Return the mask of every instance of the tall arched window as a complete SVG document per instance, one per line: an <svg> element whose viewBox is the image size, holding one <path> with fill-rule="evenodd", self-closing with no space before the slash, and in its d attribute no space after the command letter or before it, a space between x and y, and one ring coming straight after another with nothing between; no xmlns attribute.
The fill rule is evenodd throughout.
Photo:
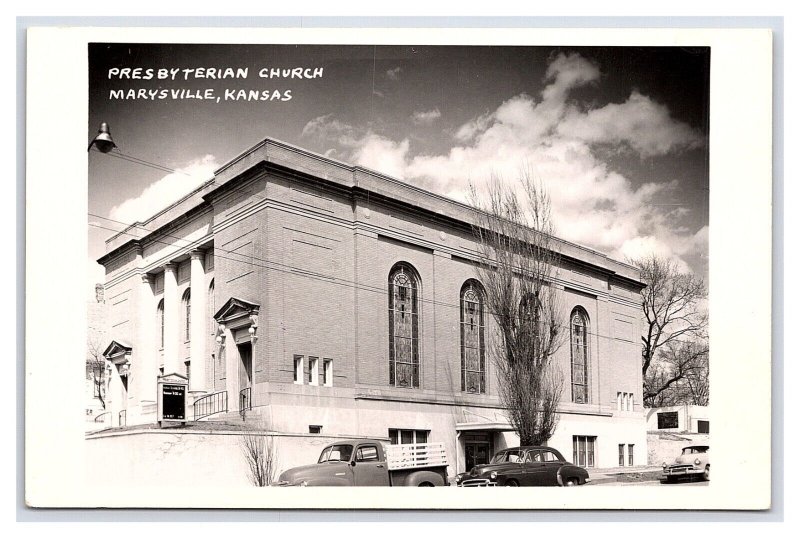
<svg viewBox="0 0 800 538"><path fill-rule="evenodd" d="M163 349L164 345L164 301L163 299L159 301L157 308L157 321L159 329L160 335L160 348Z"/></svg>
<svg viewBox="0 0 800 538"><path fill-rule="evenodd" d="M419 362L418 293L419 282L414 270L410 265L399 263L390 271L388 283L389 300L390 366L390 384L398 387L411 388L419 388Z"/></svg>
<svg viewBox="0 0 800 538"><path fill-rule="evenodd" d="M576 308L572 311L570 325L571 357L571 379L572 401L578 403L588 403L588 317L582 308Z"/></svg>
<svg viewBox="0 0 800 538"><path fill-rule="evenodd" d="M485 393L485 353L484 330L484 296L482 286L476 280L468 280L462 287L460 298L461 350L461 390L471 393Z"/></svg>
<svg viewBox="0 0 800 538"><path fill-rule="evenodd" d="M191 336L190 329L191 331L191 290L189 287L184 293L182 299L182 309L184 325L184 337L185 341L189 341Z"/></svg>

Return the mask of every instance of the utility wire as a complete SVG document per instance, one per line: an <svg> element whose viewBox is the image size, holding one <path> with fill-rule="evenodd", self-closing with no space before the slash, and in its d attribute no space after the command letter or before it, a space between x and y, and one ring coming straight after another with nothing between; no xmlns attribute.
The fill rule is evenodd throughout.
<svg viewBox="0 0 800 538"><path fill-rule="evenodd" d="M337 277L318 276L305 269L271 260L262 259L253 255L247 256L215 246L214 251L215 258L253 265L266 269L304 277L370 292L385 294L389 290ZM182 174L193 178L197 177L182 171L174 169L136 157L125 154L115 148L115 150L106 154L132 163L150 167L163 172ZM128 223L89 212L88 215L131 228L138 228L149 233L155 232L138 222ZM417 296L420 302L438 306L460 309L461 305L427 299ZM92 223L88 224L93 227L127 235L140 239L140 237L124 230L119 230ZM248 195L256 199L267 200L266 196L245 191L240 188L232 187L232 191ZM588 335L611 340L618 340L613 337L587 331ZM191 241L181 237L169 234L162 235L190 244ZM217 254L218 251L248 259L236 259ZM169 246L175 246L174 244L159 240L152 241ZM254 263L256 260L270 265L263 265ZM559 325L563 329L569 329L569 325ZM486 309L487 313L491 315L497 314ZM682 340L678 343L690 343ZM283 266L287 269L279 269Z"/></svg>
<svg viewBox="0 0 800 538"><path fill-rule="evenodd" d="M253 256L248 256L214 246L214 257L240 263L288 274L299 276L322 282L330 283L349 288L384 295L389 291L385 288L373 286L336 277L319 276L302 268L270 260L266 260ZM462 305L422 298L419 294L416 299L422 303L456 309L460 309ZM88 223L92 227L120 233L138 238L135 234L118 230L95 223ZM590 335L597 338L603 338L609 340L621 340L613 337L589 331L585 331ZM176 246L172 243L160 240L153 240L153 242L169 246ZM242 257L240 258L232 258L217 253L218 251ZM121 222L105 217L92 214L93 216L114 222ZM483 307L486 313L492 315L497 314L488 309L484 303ZM563 329L569 329L571 325L559 324L558 326ZM623 340L628 342L637 343L637 340ZM177 238L183 241L189 241L183 238ZM687 341L679 341L683 343L690 343ZM264 264L255 262L264 262Z"/></svg>

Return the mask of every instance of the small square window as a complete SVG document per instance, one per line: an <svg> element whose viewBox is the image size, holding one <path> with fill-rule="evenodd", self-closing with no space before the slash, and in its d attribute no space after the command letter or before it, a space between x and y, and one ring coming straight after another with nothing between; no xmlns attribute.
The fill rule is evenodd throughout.
<svg viewBox="0 0 800 538"><path fill-rule="evenodd" d="M322 429L322 425L309 425L309 433L312 434L321 434Z"/></svg>

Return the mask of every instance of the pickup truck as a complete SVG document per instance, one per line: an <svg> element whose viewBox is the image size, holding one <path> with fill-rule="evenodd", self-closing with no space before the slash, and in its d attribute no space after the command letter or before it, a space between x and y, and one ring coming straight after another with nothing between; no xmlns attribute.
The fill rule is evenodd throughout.
<svg viewBox="0 0 800 538"><path fill-rule="evenodd" d="M409 486L426 487L443 486L448 483L446 454L443 443L410 444L400 445L385 445L384 441L373 439L353 439L334 442L323 448L316 464L301 466L284 471L273 485L282 486Z"/></svg>

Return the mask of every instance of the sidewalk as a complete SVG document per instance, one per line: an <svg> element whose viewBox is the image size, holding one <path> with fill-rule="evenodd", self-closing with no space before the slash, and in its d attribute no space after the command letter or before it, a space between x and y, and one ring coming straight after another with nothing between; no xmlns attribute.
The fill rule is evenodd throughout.
<svg viewBox="0 0 800 538"><path fill-rule="evenodd" d="M632 467L592 468L587 469L591 480L588 484L596 484L610 482L635 482L659 480L662 472L662 466L634 466Z"/></svg>

